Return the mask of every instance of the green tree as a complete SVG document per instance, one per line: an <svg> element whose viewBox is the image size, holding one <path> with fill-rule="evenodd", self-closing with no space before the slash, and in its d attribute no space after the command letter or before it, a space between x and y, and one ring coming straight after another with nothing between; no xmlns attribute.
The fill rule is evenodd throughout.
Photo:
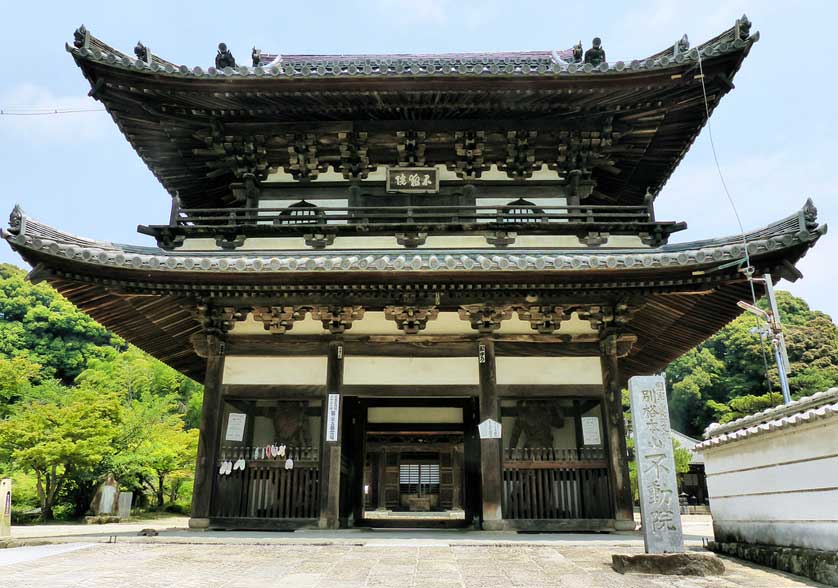
<svg viewBox="0 0 838 588"><path fill-rule="evenodd" d="M670 410L673 427L689 435L699 436L712 421L728 421L782 403L777 370L774 365L770 343L765 343L772 393L768 391L762 341L750 330L756 325L754 317L746 314L733 321L707 340L669 365L666 372L670 401ZM793 399L809 395L838 385L838 329L827 314L812 310L803 300L783 291L777 291L778 306L784 327L791 369L789 381Z"/></svg>
<svg viewBox="0 0 838 588"><path fill-rule="evenodd" d="M87 390L67 389L64 393L48 400L28 400L17 404L8 418L0 423L0 450L18 470L34 473L43 520L52 520L56 501L67 482L75 477L94 470L113 453L112 442L119 416L119 403L115 397L101 395Z"/></svg>
<svg viewBox="0 0 838 588"><path fill-rule="evenodd" d="M45 283L34 285L26 281L24 271L9 264L0 264L0 357L23 357L43 367L42 377L56 377L67 385L84 369L90 359L105 357L110 351L124 349L125 342L113 335L58 294L55 290Z"/></svg>

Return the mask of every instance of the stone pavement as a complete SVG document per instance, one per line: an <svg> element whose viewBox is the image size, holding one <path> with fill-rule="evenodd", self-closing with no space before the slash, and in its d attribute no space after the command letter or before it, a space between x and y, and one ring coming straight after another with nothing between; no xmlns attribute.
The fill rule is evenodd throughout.
<svg viewBox="0 0 838 588"><path fill-rule="evenodd" d="M606 542L542 545L528 544L484 545L403 543L389 540L369 541L364 545L336 544L329 545L133 543L91 543L87 547L34 560L2 565L3 552L17 550L0 550L0 586L19 588L107 587L248 588L354 588L369 587L392 588L504 588L508 587L623 588L783 588L818 585L806 580L726 559L727 574L713 578L690 578L647 575L621 576L610 569L611 552L640 553L643 545L632 544L610 545Z"/></svg>

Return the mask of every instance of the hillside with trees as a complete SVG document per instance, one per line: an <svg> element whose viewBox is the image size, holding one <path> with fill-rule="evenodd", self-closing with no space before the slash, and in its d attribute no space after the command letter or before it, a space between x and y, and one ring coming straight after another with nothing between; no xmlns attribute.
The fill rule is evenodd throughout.
<svg viewBox="0 0 838 588"><path fill-rule="evenodd" d="M744 314L726 326L715 335L670 364L666 371L667 386L670 396L670 412L673 427L690 436L699 437L711 422L726 422L782 403L778 373L774 362L770 340L762 344L759 337L750 331L757 323L752 315ZM791 370L789 381L792 398L797 399L838 385L838 328L826 313L810 309L806 301L780 290L777 294L779 309L783 324ZM766 382L766 363L769 377ZM759 306L766 307L762 300Z"/></svg>

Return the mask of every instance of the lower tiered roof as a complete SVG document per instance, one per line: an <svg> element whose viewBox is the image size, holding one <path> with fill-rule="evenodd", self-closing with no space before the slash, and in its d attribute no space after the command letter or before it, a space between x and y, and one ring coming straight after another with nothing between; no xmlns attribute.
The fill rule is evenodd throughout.
<svg viewBox="0 0 838 588"><path fill-rule="evenodd" d="M254 305L306 305L315 303L358 306L379 311L386 306L410 303L452 312L468 304L516 307L529 304L567 306L625 305L633 311L623 330L638 337L624 363L628 374L654 373L740 314L736 301L750 296L750 287L743 273L745 240L755 274L770 273L793 281L800 276L794 265L827 229L818 223L811 200L801 210L780 221L744 235L650 248L620 249L435 249L348 251L168 251L154 247L129 246L75 237L44 225L16 208L2 237L33 266L32 279L48 281L69 300L111 330L185 374L201 379L204 364L190 343L190 337L202 329L194 308L207 304L244 308ZM558 335L539 335L534 331L531 343L559 342Z"/></svg>

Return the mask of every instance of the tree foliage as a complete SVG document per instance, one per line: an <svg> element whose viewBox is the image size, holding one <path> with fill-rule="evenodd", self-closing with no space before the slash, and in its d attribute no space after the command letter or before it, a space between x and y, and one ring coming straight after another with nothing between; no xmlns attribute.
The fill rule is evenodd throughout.
<svg viewBox="0 0 838 588"><path fill-rule="evenodd" d="M33 285L25 280L25 271L8 264L0 264L0 356L11 357L23 357L42 367L42 377L56 377L66 384L70 384L92 358L105 358L126 347L125 342L108 331L74 306L46 284Z"/></svg>
<svg viewBox="0 0 838 588"><path fill-rule="evenodd" d="M755 317L745 314L733 321L715 335L670 364L666 371L673 427L689 435L699 436L712 421L724 422L782 403L779 378L773 359L770 341L764 344L772 393L768 389L761 339L750 330L756 326ZM811 310L804 300L780 290L777 294L779 311L782 319L791 367L789 382L793 399L806 396L838 385L838 329L829 316L819 311Z"/></svg>
<svg viewBox="0 0 838 588"><path fill-rule="evenodd" d="M46 284L33 285L26 281L24 271L9 265L0 265L0 470L13 469L20 476L33 475L38 503L44 519L50 519L58 506L79 515L84 514L99 482L109 473L115 474L123 489L135 491L141 497L147 493L156 507L163 507L167 498L177 498L184 483L191 478L197 443L197 425L203 391L200 385L118 338L69 303Z"/></svg>

